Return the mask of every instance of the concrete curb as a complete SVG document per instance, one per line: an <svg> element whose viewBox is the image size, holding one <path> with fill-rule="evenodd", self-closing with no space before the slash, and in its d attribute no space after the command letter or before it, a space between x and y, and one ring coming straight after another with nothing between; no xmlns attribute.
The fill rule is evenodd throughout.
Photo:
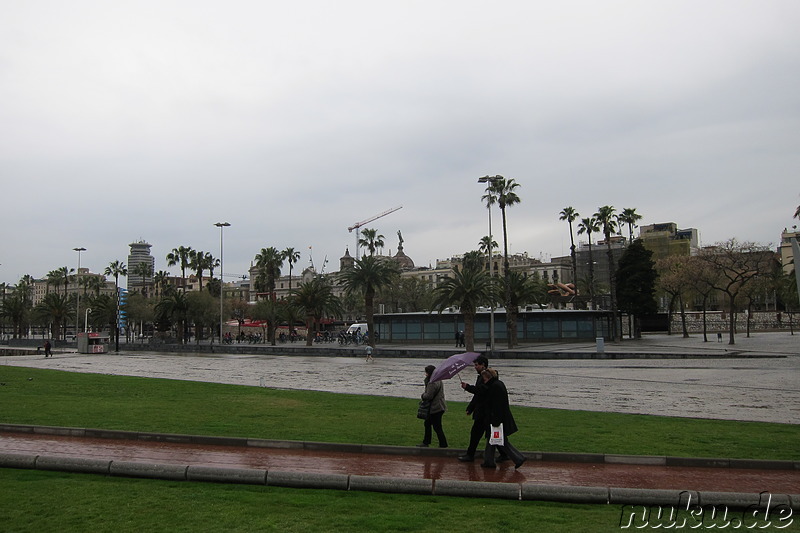
<svg viewBox="0 0 800 533"><path fill-rule="evenodd" d="M227 483L294 488L364 491L388 493L500 499L527 501L548 501L581 504L603 504L649 506L672 506L679 509L697 505L723 507L736 509L786 506L795 511L800 510L800 495L710 492L546 485L530 483L481 482L454 480L439 480L264 470L101 460L72 457L38 456L6 453L0 455L0 468L30 469L176 481Z"/></svg>
<svg viewBox="0 0 800 533"><path fill-rule="evenodd" d="M423 448L393 445L334 443L310 441L293 441L253 438L208 436L110 430L0 423L0 432L99 438L240 447L250 447L372 454L399 455L415 455L437 457L452 457L462 454L466 450L455 448ZM524 451L529 461L539 461L634 465L779 470L800 470L800 461L721 458L704 458L587 453Z"/></svg>

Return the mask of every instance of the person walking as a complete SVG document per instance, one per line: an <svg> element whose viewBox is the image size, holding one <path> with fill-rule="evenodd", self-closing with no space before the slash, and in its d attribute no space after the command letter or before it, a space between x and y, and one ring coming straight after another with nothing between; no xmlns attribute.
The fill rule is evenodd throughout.
<svg viewBox="0 0 800 533"><path fill-rule="evenodd" d="M422 400L430 402L430 408L429 413L424 422L424 437L422 443L417 447L429 447L432 441L432 429L436 433L440 448L448 448L448 443L442 425L442 417L446 410L446 404L444 388L442 381L431 383L430 379L435 368L432 364L425 367L425 376L424 380L425 390L422 395Z"/></svg>
<svg viewBox="0 0 800 533"><path fill-rule="evenodd" d="M480 374L487 399L487 419L490 426L486 428L488 432L492 426L503 426L503 445L492 445L488 438L484 455L484 460L481 466L488 468L495 468L494 447L500 448L501 455L506 456L513 461L516 469L520 468L527 459L524 455L509 442L509 436L518 431L518 429L510 409L507 389L504 383L498 379L497 372L492 369L487 369Z"/></svg>
<svg viewBox="0 0 800 533"><path fill-rule="evenodd" d="M473 395L472 399L469 403L466 409L466 414L472 416L473 424L470 433L470 441L465 454L458 457L458 460L464 462L470 462L474 461L474 457L479 443L482 438L487 435L487 401L488 397L486 388L482 387L483 381L480 374L488 368L489 362L485 356L479 356L474 360L473 365L478 375L475 385L470 385L464 382L461 383L462 388Z"/></svg>
<svg viewBox="0 0 800 533"><path fill-rule="evenodd" d="M51 348L52 346L49 340L45 340L44 347L44 351L46 359L47 358L52 356Z"/></svg>

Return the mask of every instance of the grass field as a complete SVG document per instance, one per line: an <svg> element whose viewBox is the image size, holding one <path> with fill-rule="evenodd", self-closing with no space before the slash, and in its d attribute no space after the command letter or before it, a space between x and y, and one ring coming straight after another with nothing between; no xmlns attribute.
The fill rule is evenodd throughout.
<svg viewBox="0 0 800 533"><path fill-rule="evenodd" d="M465 529L489 531L618 531L621 508L592 506L274 488L140 480L0 468L0 531L232 531L461 531ZM416 401L408 399L268 389L229 385L62 372L1 366L0 371L0 421L10 423L333 442L412 445L421 440L422 424L415 417ZM703 420L526 408L513 408L521 430L514 441L520 449L527 450L799 460L800 426L759 423ZM470 420L463 412L464 404L450 401L444 424L452 447L466 447Z"/></svg>

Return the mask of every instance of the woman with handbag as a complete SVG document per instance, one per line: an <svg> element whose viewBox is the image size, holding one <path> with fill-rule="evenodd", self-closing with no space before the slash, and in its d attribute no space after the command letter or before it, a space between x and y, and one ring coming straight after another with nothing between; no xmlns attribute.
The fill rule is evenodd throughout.
<svg viewBox="0 0 800 533"><path fill-rule="evenodd" d="M442 381L431 383L430 380L431 375L436 368L432 365L428 365L425 369L426 376L424 380L425 390L422 395L422 402L429 402L428 414L424 418L424 437L422 443L417 445L419 447L427 447L431 444L432 436L432 430L436 432L440 448L448 448L447 440L442 425L442 417L446 409L445 393Z"/></svg>
<svg viewBox="0 0 800 533"><path fill-rule="evenodd" d="M488 430L489 436L484 454L484 461L481 466L487 468L496 468L494 450L496 446L500 451L501 455L510 458L514 463L516 469L520 468L527 459L524 455L509 442L508 436L518 431L517 426L510 409L508 394L505 384L498 379L497 373L494 369L488 368L481 373L488 401ZM496 431L501 442L492 445L493 437Z"/></svg>

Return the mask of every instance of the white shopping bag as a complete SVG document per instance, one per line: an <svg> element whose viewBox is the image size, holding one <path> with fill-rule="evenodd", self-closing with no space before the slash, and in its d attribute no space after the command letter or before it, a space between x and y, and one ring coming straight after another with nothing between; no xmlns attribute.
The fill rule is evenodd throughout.
<svg viewBox="0 0 800 533"><path fill-rule="evenodd" d="M490 433L489 444L491 445L504 446L504 440L503 425L502 423L498 426L490 426Z"/></svg>

